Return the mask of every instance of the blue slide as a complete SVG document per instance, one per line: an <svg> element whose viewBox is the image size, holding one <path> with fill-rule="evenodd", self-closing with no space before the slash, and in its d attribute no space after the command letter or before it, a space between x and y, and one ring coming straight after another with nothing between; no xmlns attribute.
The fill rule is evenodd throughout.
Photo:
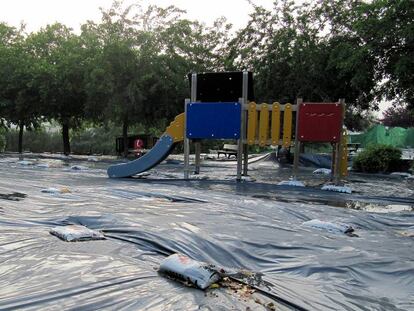
<svg viewBox="0 0 414 311"><path fill-rule="evenodd" d="M175 145L174 140L170 135L164 134L157 142L153 148L147 153L143 156L135 160L125 163L110 166L107 171L109 178L117 178L130 177L148 170L159 164L161 162L170 154L173 149Z"/></svg>

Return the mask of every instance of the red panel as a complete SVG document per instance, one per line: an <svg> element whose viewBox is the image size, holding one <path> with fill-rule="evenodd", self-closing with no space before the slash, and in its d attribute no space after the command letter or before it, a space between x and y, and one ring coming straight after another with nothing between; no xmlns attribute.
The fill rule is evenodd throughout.
<svg viewBox="0 0 414 311"><path fill-rule="evenodd" d="M339 142L342 124L342 106L338 103L302 103L299 108L298 125L298 140L304 142Z"/></svg>

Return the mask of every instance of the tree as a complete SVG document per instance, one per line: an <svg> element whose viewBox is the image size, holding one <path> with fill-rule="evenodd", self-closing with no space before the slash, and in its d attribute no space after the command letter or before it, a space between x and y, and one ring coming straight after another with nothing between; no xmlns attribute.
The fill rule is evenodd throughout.
<svg viewBox="0 0 414 311"><path fill-rule="evenodd" d="M274 3L273 12L259 6L255 7L247 26L238 32L236 38L229 43L229 63L233 64L230 68L239 69L247 68L255 72L255 79L256 95L260 100L269 102L278 101L283 103L290 102L295 102L296 98L301 97L306 101L329 102L344 98L350 110L376 109L372 91L376 84L375 75L375 59L364 46L362 41L354 36L343 23L353 16L349 10L353 7L350 0L336 0L335 3L323 1L312 5L306 4L296 5L293 1L283 0ZM351 119L346 119L346 124L350 127L354 127Z"/></svg>
<svg viewBox="0 0 414 311"><path fill-rule="evenodd" d="M30 48L29 52L40 64L40 72L37 78L38 85L43 104L43 115L50 119L54 119L60 123L62 127L63 150L65 155L70 154L70 147L69 130L79 126L84 115L84 106L86 99L86 94L84 88L85 65L84 50L80 43L79 37L73 34L72 30L61 24L58 23L44 27L39 32L31 34L28 38Z"/></svg>
<svg viewBox="0 0 414 311"><path fill-rule="evenodd" d="M9 127L13 124L19 127L19 133L18 152L22 154L23 146L23 136L24 128L29 129L38 127L41 119L40 99L38 89L34 81L38 71L38 64L27 52L27 45L25 39L22 34L23 29L17 30L4 24L0 24L0 105L1 115L6 120L2 120Z"/></svg>
<svg viewBox="0 0 414 311"><path fill-rule="evenodd" d="M229 56L233 63L235 68L248 68L255 71L257 95L267 101L294 102L299 96L309 101L335 101L339 98L346 98L348 105L366 107L370 100L369 96L372 85L373 68L369 55L358 50L358 42L344 34L334 36L330 33L325 35L320 32L325 22L318 17L317 9L307 4L296 6L293 1L284 0L276 3L272 12L260 7L256 7L246 27L240 31L231 43ZM362 66L360 71L358 65Z"/></svg>
<svg viewBox="0 0 414 311"><path fill-rule="evenodd" d="M344 122L348 130L353 131L359 131L357 132L365 131L371 127L378 122L377 118L371 110L365 110L358 107L347 107L345 114Z"/></svg>
<svg viewBox="0 0 414 311"><path fill-rule="evenodd" d="M132 124L138 122L148 126L163 120L167 120L183 109L183 100L189 93L187 74L192 71L216 70L225 67L220 62L226 40L226 34L229 26L225 24L225 20L219 20L211 27L181 18L183 11L173 6L162 8L155 6L144 7L137 5L124 8L122 2L115 1L111 9L102 12L102 20L101 24L89 23L82 26L82 37L88 42L87 46L96 51L96 55L89 71L87 87L88 93L87 113L96 120L108 120L122 125L122 135L124 139L124 152L126 157L128 128Z"/></svg>
<svg viewBox="0 0 414 311"><path fill-rule="evenodd" d="M135 28L136 23L127 17L132 7L123 10L121 2L115 2L108 12L102 12L102 24L89 23L83 26L82 37L97 44L90 44L89 48L94 49L97 53L90 65L93 66L88 76L87 92L88 96L86 111L97 120L109 120L117 124L122 123L122 133L124 140L124 157L128 152L128 128L131 123L145 117L144 104L146 93L151 91L151 87L145 83L153 77L150 69L152 62L151 54L154 52L151 35L144 31L139 31Z"/></svg>
<svg viewBox="0 0 414 311"><path fill-rule="evenodd" d="M363 76L365 69L364 62L358 60L361 58L369 63L374 72L372 80L374 84L370 91L370 98L374 97L378 100L384 97L392 101L414 105L414 40L413 36L414 28L413 22L414 18L414 2L410 0L376 0L370 1L348 0L319 1L315 10L321 21L323 20L325 26L323 30L333 37L340 37L345 36L356 43L349 52L351 56L350 61L346 67L352 70L359 71L358 75ZM353 61L354 56L358 57L357 61Z"/></svg>
<svg viewBox="0 0 414 311"><path fill-rule="evenodd" d="M414 113L413 109L406 105L399 105L395 106L391 106L384 112L382 122L385 126L396 127L403 127L405 128L414 127Z"/></svg>
<svg viewBox="0 0 414 311"><path fill-rule="evenodd" d="M375 0L369 3L360 3L358 19L353 23L353 29L365 44L366 48L375 57L379 83L376 92L378 96L384 96L390 100L399 99L399 102L404 102L414 108L414 12L414 1L410 0Z"/></svg>

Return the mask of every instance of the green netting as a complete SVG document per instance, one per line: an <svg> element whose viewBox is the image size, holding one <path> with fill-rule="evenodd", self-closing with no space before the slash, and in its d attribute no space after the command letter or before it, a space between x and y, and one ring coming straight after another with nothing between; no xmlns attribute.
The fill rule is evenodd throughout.
<svg viewBox="0 0 414 311"><path fill-rule="evenodd" d="M355 135L350 135L349 141L352 143L360 143L361 147L365 147L371 144L382 144L389 145L400 148L414 148L414 128L410 128L406 129L399 127L386 127L382 125L376 125L363 134Z"/></svg>

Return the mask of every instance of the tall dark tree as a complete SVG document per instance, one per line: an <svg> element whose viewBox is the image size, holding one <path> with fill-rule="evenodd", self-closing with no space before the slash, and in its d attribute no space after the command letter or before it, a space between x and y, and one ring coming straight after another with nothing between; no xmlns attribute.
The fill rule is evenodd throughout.
<svg viewBox="0 0 414 311"><path fill-rule="evenodd" d="M238 32L237 36L230 44L230 50L229 57L235 68L249 68L256 73L257 94L260 99L268 101L293 102L299 97L312 101L334 101L340 98L345 98L348 104L355 107L368 107L371 100L370 91L375 85L373 81L374 68L372 58L369 54L358 48L360 43L341 33L333 36L331 32L324 35L321 31L324 27L326 21L317 16L319 7L315 8L307 4L297 5L292 1L285 0L274 3L273 12L257 6L246 27Z"/></svg>
<svg viewBox="0 0 414 311"><path fill-rule="evenodd" d="M84 25L82 35L96 53L89 75L87 84L88 96L87 113L97 119L108 120L122 125L125 155L127 154L127 138L129 125L138 122L148 127L161 121L168 120L183 109L183 99L188 96L188 82L186 76L190 71L221 70L220 58L226 42L225 38L227 26L224 20L219 20L211 28L182 18L182 11L172 6L165 8L154 6L131 6L124 8L122 2L115 2L111 9L102 12L102 20L101 24L89 23Z"/></svg>
<svg viewBox="0 0 414 311"><path fill-rule="evenodd" d="M145 82L151 78L152 53L156 50L152 50L151 34L144 31L138 31L135 22L129 18L130 10L134 7L123 8L121 2L116 2L108 12L103 11L102 21L99 25L92 23L84 24L82 36L91 42L89 47L98 52L92 62L93 67L88 76L87 90L88 98L86 111L96 119L109 120L118 124L122 124L122 135L124 139L124 156L128 154L128 127L141 118L145 118L144 102L146 98L146 93L151 90Z"/></svg>
<svg viewBox="0 0 414 311"><path fill-rule="evenodd" d="M0 113L2 117L2 123L8 126L15 125L19 128L18 151L21 154L23 150L23 135L24 129L31 129L38 126L41 119L41 112L39 92L35 82L38 72L38 64L34 58L27 52L27 45L22 34L23 29L17 30L4 24L0 24Z"/></svg>
<svg viewBox="0 0 414 311"><path fill-rule="evenodd" d="M70 130L78 127L84 115L84 105L86 98L86 94L84 88L84 74L85 65L84 50L80 43L79 37L72 33L72 30L61 24L57 23L43 28L38 32L31 34L27 40L30 44L30 48L29 52L41 63L41 68L38 80L38 85L43 104L43 114L50 119L54 119L60 123L62 127L63 150L65 155L70 154L70 138L69 134Z"/></svg>
<svg viewBox="0 0 414 311"><path fill-rule="evenodd" d="M328 33L330 37L340 39L344 36L349 47L345 49L346 53L345 57L340 57L338 65L348 71L356 72L353 83L360 83L369 63L369 68L374 68L373 79L374 85L370 90L369 96L374 97L378 101L384 97L398 104L407 104L414 105L414 40L413 36L414 28L413 22L414 18L414 2L410 0L375 0L371 1L349 0L320 1L315 10L316 14L324 23L323 31ZM365 89L365 82L361 86Z"/></svg>

